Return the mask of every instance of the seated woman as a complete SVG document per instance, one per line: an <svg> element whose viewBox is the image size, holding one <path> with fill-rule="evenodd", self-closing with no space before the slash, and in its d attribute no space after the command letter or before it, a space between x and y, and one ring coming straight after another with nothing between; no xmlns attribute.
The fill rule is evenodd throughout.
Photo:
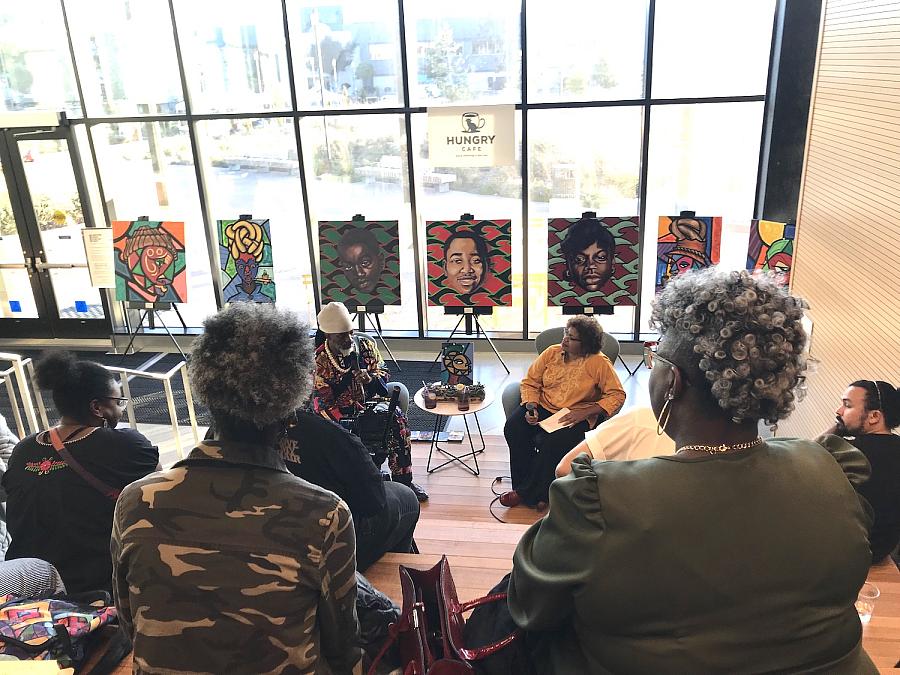
<svg viewBox="0 0 900 675"><path fill-rule="evenodd" d="M216 440L205 440L173 468L130 485L119 498L113 532L114 593L120 623L133 640L135 668L141 672L260 673L264 672L351 673L361 669L357 616L354 531L349 509L336 495L289 473L276 447L291 415L309 396L313 357L309 330L291 313L265 304L235 303L203 322L205 331L194 343L188 372L196 395L208 405L216 431Z"/></svg>
<svg viewBox="0 0 900 675"><path fill-rule="evenodd" d="M521 503L543 509L546 505L550 483L555 479L555 468L565 454L584 439L585 432L617 413L625 401L625 393L609 359L600 352L603 329L595 319L585 316L575 316L568 320L561 344L548 347L530 367L520 386L522 405L507 421L503 431L510 451L510 464L513 490L503 493L499 503L510 508ZM571 410L560 420L568 426L547 434L537 423L564 408Z"/></svg>
<svg viewBox="0 0 900 675"><path fill-rule="evenodd" d="M342 303L332 302L324 306L317 316L320 331L325 335L324 342L317 347L315 355L315 381L312 401L314 412L334 421L353 416L362 410L367 399L375 395L388 396L387 383L388 372L375 342L364 335L355 335L348 310ZM411 488L420 502L426 501L429 495L413 481L410 435L406 416L398 406L395 413L397 421L396 432L388 435L389 454L388 461L393 480Z"/></svg>
<svg viewBox="0 0 900 675"><path fill-rule="evenodd" d="M661 428L675 440L676 454L627 462L596 461L583 454L572 461L572 473L553 482L549 514L526 532L515 553L507 601L513 620L525 629L547 632L540 658L550 661L540 672L568 673L743 672L801 672L862 673L876 672L861 646L861 625L853 602L870 566L867 532L871 519L853 487L869 475L865 457L841 438L824 435L819 443L797 439L760 439L758 421L772 423L789 415L803 368L802 305L773 279L712 269L673 278L658 297L651 317L662 338L649 382L650 399Z"/></svg>
<svg viewBox="0 0 900 675"><path fill-rule="evenodd" d="M69 352L57 352L45 356L36 366L37 383L43 390L51 390L54 403L61 417L58 426L21 440L14 448L2 483L7 499L7 524L12 539L6 559L37 558L48 562L57 568L69 593L111 589L111 565L109 542L116 497L125 486L157 470L159 462L158 450L145 436L130 428L116 429L126 402L122 395L122 388L109 371L96 363L78 360Z"/></svg>

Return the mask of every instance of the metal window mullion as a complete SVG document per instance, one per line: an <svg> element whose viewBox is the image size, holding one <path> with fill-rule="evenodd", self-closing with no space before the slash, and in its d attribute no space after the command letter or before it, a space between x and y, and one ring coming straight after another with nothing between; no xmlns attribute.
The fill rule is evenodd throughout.
<svg viewBox="0 0 900 675"><path fill-rule="evenodd" d="M522 338L527 340L529 333L529 256L529 177L528 126L527 66L526 8L527 0L521 0L520 13L520 47L521 55L520 62L522 146L521 153L522 209L522 221L523 233L522 242L523 264L523 297Z"/></svg>
<svg viewBox="0 0 900 675"><path fill-rule="evenodd" d="M407 38L405 17L404 0L398 0L399 33L401 56L401 81L403 93L405 135L406 133L407 175L409 192L416 287L416 294L418 329L419 338L425 338L425 330L427 303L424 298L425 290L419 239L418 216L416 194L416 184L414 166L414 157L411 118L413 110L410 106L410 100ZM420 108L421 112L426 108Z"/></svg>
<svg viewBox="0 0 900 675"><path fill-rule="evenodd" d="M784 47L782 38L784 25L785 5L785 0L777 0L774 14L768 73L767 77L766 92L761 130L759 160L753 212L754 218L762 218L766 215L762 211L765 200L768 166L771 143L771 138L777 94L777 85L780 61L780 55Z"/></svg>

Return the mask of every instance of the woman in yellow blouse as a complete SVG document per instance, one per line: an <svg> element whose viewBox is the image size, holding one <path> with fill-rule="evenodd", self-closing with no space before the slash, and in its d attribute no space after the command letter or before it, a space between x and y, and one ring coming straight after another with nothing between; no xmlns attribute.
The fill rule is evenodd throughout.
<svg viewBox="0 0 900 675"><path fill-rule="evenodd" d="M501 495L500 503L508 508L522 503L542 509L546 507L549 487L555 476L555 467L565 454L584 439L585 432L618 412L625 400L625 393L609 359L600 351L603 330L594 318L575 315L568 321L561 344L548 347L530 367L521 384L522 405L507 421L504 432L510 451L512 490ZM537 424L563 408L571 410L560 420L569 426L548 434Z"/></svg>

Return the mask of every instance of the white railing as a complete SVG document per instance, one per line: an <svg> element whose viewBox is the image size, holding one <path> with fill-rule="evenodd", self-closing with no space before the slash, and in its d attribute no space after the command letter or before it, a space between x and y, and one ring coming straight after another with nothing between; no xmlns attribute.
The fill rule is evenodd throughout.
<svg viewBox="0 0 900 675"><path fill-rule="evenodd" d="M18 434L20 438L27 436L23 422L18 399L21 399L21 407L24 411L30 433L37 433L40 429L29 385L29 381L34 384L34 369L32 360L17 354L0 352L0 361L11 363L10 367L0 372L0 380L5 384ZM38 395L38 404L42 414L42 420L46 426L46 413ZM19 394L17 399L15 388L17 386Z"/></svg>

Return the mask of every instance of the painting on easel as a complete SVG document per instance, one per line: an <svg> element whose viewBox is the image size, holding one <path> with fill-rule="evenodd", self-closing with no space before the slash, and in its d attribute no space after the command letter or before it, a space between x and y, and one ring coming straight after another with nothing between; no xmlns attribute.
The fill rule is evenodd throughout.
<svg viewBox="0 0 900 675"><path fill-rule="evenodd" d="M659 217L657 248L657 265L655 279L655 288L658 293L671 278L695 270L702 269L719 263L722 222L722 217L701 217L690 211L683 211L677 216L663 216Z"/></svg>
<svg viewBox="0 0 900 675"><path fill-rule="evenodd" d="M242 217L237 220L217 220L218 232L220 268L225 303L241 302L274 303L276 296L270 228L269 219L255 219Z"/></svg>
<svg viewBox="0 0 900 675"><path fill-rule="evenodd" d="M112 222L116 285L116 301L155 303L184 303L187 299L187 285L185 243L185 222L137 220L133 221L116 221Z"/></svg>
<svg viewBox="0 0 900 675"><path fill-rule="evenodd" d="M751 225L746 268L750 270L770 271L776 273L784 284L788 285L790 281L796 225L792 223L785 223L763 220L753 220Z"/></svg>
<svg viewBox="0 0 900 675"><path fill-rule="evenodd" d="M400 283L399 226L398 221L367 221L360 217L349 221L319 221L319 246L321 297L323 303L334 301L352 305L397 305L401 303Z"/></svg>

